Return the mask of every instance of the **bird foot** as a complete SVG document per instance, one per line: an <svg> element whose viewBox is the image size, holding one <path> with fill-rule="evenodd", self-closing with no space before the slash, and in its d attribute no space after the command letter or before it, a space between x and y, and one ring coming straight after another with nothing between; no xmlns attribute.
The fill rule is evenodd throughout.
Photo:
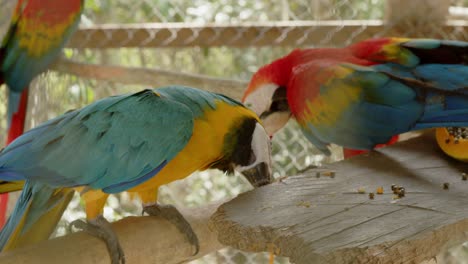
<svg viewBox="0 0 468 264"><path fill-rule="evenodd" d="M69 228L75 227L76 228L84 231L94 236L99 238L105 242L109 252L111 259L111 264L125 264L125 258L124 253L121 247L117 236L113 230L109 222L101 215L96 218L97 219L89 220L86 222L82 220L76 220L71 222Z"/></svg>
<svg viewBox="0 0 468 264"><path fill-rule="evenodd" d="M171 205L166 205L154 204L152 205L144 206L143 213L147 212L146 213L151 216L158 216L162 217L167 220L171 223L175 225L179 231L183 234L185 234L190 244L192 244L195 248L195 253L192 255L196 255L199 251L199 242L197 236L193 230L189 223L183 216L175 207Z"/></svg>

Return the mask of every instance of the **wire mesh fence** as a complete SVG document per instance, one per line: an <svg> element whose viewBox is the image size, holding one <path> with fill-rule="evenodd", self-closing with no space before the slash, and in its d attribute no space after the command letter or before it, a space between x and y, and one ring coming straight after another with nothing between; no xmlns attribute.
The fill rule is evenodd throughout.
<svg viewBox="0 0 468 264"><path fill-rule="evenodd" d="M151 69L162 69L229 79L248 80L258 67L286 54L294 48L307 47L328 47L343 46L365 38L392 35L404 37L439 37L450 39L467 39L463 22L468 14L468 0L447 1L413 1L430 3L447 4L447 12L441 15L437 8L425 12L425 17L434 18L429 12L437 12L438 16L463 20L458 22L428 24L428 19L421 17L422 23L416 23L396 15L389 21L388 15L397 1L373 0L206 0L134 0L87 0L81 24L83 29L76 33L64 51L63 57L79 62ZM32 86L27 128L33 127L68 110L81 107L95 100L112 95L134 91L148 87L139 82L124 85L112 79L106 81L89 79L56 72L49 72L36 79ZM159 201L177 206L198 206L224 198L232 197L251 188L240 175L227 176L215 171L195 173L184 181L178 181L162 187L159 193ZM332 162L342 158L341 149L335 146L332 157L324 156L305 139L297 128L297 124L292 120L273 140L274 177L296 174L308 166ZM253 254L230 249L225 249L192 262L195 263L267 263L267 254ZM133 201L125 194L110 197L104 212L106 218L113 220L142 213L139 201ZM63 217L56 234L65 234L67 222L85 217L77 196ZM287 258L277 258L275 263L288 263ZM0 108L0 116L6 116L3 104ZM0 98L5 101L5 88L1 90ZM0 126L5 132L5 120L1 119ZM3 133L0 140L5 141Z"/></svg>

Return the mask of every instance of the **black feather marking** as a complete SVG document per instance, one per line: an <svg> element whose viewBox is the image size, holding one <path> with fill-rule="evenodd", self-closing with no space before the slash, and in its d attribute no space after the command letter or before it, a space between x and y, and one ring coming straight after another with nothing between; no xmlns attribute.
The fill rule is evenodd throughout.
<svg viewBox="0 0 468 264"><path fill-rule="evenodd" d="M134 94L132 94L132 96L139 97L139 101L141 101L150 98L159 97L159 95L152 90L148 89L144 89L146 90L143 90Z"/></svg>
<svg viewBox="0 0 468 264"><path fill-rule="evenodd" d="M424 49L412 47L406 47L403 43L402 47L403 46L409 50L420 59L420 64L468 64L468 46L466 47L459 46L445 45L443 44L436 48L430 49Z"/></svg>
<svg viewBox="0 0 468 264"><path fill-rule="evenodd" d="M50 147L57 143L58 143L62 140L64 136L62 136L64 135L60 136L50 141L46 144L45 143L45 147Z"/></svg>
<svg viewBox="0 0 468 264"><path fill-rule="evenodd" d="M109 130L105 130L100 132L99 132L97 136L97 140L100 140L108 131Z"/></svg>
<svg viewBox="0 0 468 264"><path fill-rule="evenodd" d="M413 88L417 88L435 92L443 94L452 95L456 95L461 94L468 89L468 87L463 87L459 89L451 91L449 90L442 90L439 88L423 80L416 79L414 78L400 77L387 72L381 72L392 79L393 79L405 84L406 85Z"/></svg>
<svg viewBox="0 0 468 264"><path fill-rule="evenodd" d="M223 158L216 161L211 164L210 167L211 168L219 169L231 175L234 171L234 166L236 165L245 166L250 164L255 159L254 155L252 158L253 152L251 146L252 139L253 133L255 129L257 121L253 118L244 118L234 123L230 130L231 132L225 135L223 149L224 154Z"/></svg>
<svg viewBox="0 0 468 264"><path fill-rule="evenodd" d="M85 121L89 119L91 115L91 113L87 114L86 115L82 117L80 121Z"/></svg>
<svg viewBox="0 0 468 264"><path fill-rule="evenodd" d="M290 112L289 105L287 100L286 89L284 86L279 86L275 91L272 97L272 102L269 109L261 114L260 118L263 119L274 113L281 112Z"/></svg>

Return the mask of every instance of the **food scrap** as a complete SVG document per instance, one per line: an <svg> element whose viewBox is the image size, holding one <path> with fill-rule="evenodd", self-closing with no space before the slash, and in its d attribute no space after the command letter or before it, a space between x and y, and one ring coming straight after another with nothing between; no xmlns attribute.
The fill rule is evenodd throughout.
<svg viewBox="0 0 468 264"><path fill-rule="evenodd" d="M295 205L300 206L308 208L311 206L311 203L307 201L302 200Z"/></svg>
<svg viewBox="0 0 468 264"><path fill-rule="evenodd" d="M335 176L335 172L333 171L329 171L327 172L323 172L322 175L331 177L332 178L336 177Z"/></svg>
<svg viewBox="0 0 468 264"><path fill-rule="evenodd" d="M405 188L401 187L400 186L398 193L398 197L401 198L405 196Z"/></svg>
<svg viewBox="0 0 468 264"><path fill-rule="evenodd" d="M448 190L449 188L449 182L448 184L447 182L443 184L443 188L444 190Z"/></svg>
<svg viewBox="0 0 468 264"><path fill-rule="evenodd" d="M380 195L384 193L384 190L382 186L379 186L376 191L376 193Z"/></svg>
<svg viewBox="0 0 468 264"><path fill-rule="evenodd" d="M404 187L393 184L392 183L391 188L392 190L394 194L395 194L394 199L398 199L404 197L406 193Z"/></svg>

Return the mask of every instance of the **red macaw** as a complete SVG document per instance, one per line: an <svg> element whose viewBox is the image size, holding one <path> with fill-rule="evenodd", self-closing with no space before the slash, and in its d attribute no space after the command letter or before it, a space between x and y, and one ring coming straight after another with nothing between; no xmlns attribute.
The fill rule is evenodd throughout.
<svg viewBox="0 0 468 264"><path fill-rule="evenodd" d="M270 136L284 126L291 116L296 119L308 140L325 153L330 154L328 146L331 142L349 149L369 150L379 145L395 141L395 135L405 132L424 128L448 126L468 126L468 65L468 42L424 39L382 38L363 41L344 48L296 49L286 56L260 68L253 76L243 98L243 102L254 110L261 118Z"/></svg>
<svg viewBox="0 0 468 264"><path fill-rule="evenodd" d="M8 96L8 133L7 144L23 133L27 106L28 92L28 86L34 77L46 70L58 55L66 42L77 28L85 0L19 0L8 31L0 46L0 85L6 83L9 89ZM4 223L7 198L6 194L0 197L0 228Z"/></svg>

